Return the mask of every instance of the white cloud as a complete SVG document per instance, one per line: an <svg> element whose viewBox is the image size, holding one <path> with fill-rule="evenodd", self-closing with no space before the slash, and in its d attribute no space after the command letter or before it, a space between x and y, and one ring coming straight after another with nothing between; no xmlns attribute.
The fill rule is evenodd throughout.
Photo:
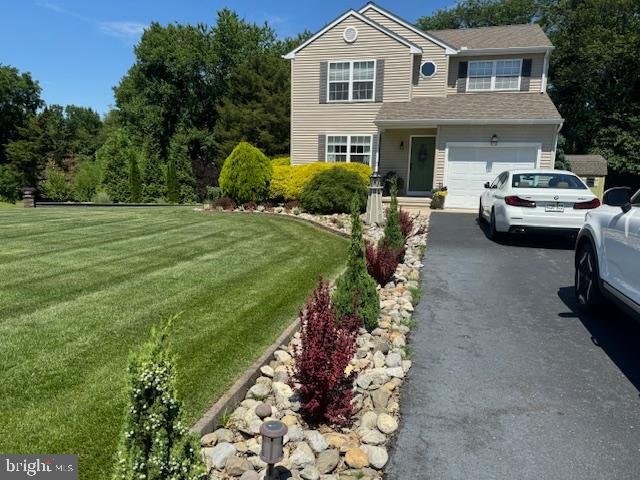
<svg viewBox="0 0 640 480"><path fill-rule="evenodd" d="M102 21L97 23L99 30L114 37L125 38L135 38L142 34L147 25L139 22L129 21Z"/></svg>

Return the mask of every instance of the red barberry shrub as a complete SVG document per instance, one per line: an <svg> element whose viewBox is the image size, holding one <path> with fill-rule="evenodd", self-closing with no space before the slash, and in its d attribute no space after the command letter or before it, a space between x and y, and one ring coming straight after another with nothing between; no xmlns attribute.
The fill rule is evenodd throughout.
<svg viewBox="0 0 640 480"><path fill-rule="evenodd" d="M404 211L401 208L399 211L399 217L401 230L405 240L409 238L413 231L414 223L413 219L408 212Z"/></svg>
<svg viewBox="0 0 640 480"><path fill-rule="evenodd" d="M394 252L390 245L382 243L377 247L366 241L366 260L368 273L377 281L380 286L384 286L392 279L398 264L398 253ZM402 255L405 255L403 250Z"/></svg>
<svg viewBox="0 0 640 480"><path fill-rule="evenodd" d="M356 351L356 339L360 324L358 317L346 317L338 324L332 303L328 284L321 281L308 300L306 315L301 312L300 319L302 324L300 344L296 352L296 360L293 378L299 385L302 414L308 423L314 425L325 422L341 425L345 425L351 422L353 390L353 373L346 375L345 370Z"/></svg>
<svg viewBox="0 0 640 480"><path fill-rule="evenodd" d="M213 204L213 208L221 207L225 210L233 210L237 207L235 203L231 198L227 197L221 197L217 199L216 199Z"/></svg>
<svg viewBox="0 0 640 480"><path fill-rule="evenodd" d="M247 211L252 211L256 210L257 206L255 202L250 202L247 202L242 205L244 210Z"/></svg>
<svg viewBox="0 0 640 480"><path fill-rule="evenodd" d="M292 200L285 203L285 209L289 210L293 210L295 208L301 208L302 203L298 200Z"/></svg>

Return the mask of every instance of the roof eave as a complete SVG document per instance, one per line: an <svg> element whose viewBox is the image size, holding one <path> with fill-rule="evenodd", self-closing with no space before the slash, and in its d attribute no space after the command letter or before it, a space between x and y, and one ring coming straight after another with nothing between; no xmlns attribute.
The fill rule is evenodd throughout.
<svg viewBox="0 0 640 480"><path fill-rule="evenodd" d="M553 46L532 46L528 47L518 47L496 48L472 49L465 47L460 48L455 55L464 56L496 55L503 54L516 54L539 53L544 53L552 51L555 47Z"/></svg>
<svg viewBox="0 0 640 480"><path fill-rule="evenodd" d="M380 127L391 128L419 127L445 125L558 125L564 121L560 118L536 119L438 119L434 118L432 119L427 118L423 119L410 119L388 120L376 120L375 124Z"/></svg>
<svg viewBox="0 0 640 480"><path fill-rule="evenodd" d="M423 49L399 35L383 27L359 12L352 9L349 10L332 21L295 49L282 56L282 58L290 60L295 58L296 53L301 50L348 17L353 15L356 18L406 46L409 47L411 54L421 54Z"/></svg>

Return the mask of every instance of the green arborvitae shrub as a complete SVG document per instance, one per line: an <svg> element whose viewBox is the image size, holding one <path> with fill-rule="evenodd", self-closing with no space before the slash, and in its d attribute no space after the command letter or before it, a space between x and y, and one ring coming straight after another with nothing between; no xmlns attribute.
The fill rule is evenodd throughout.
<svg viewBox="0 0 640 480"><path fill-rule="evenodd" d="M164 197L166 189L164 167L160 158L157 147L151 142L147 142L143 149L144 160L142 164L142 200L145 202L154 202L156 198Z"/></svg>
<svg viewBox="0 0 640 480"><path fill-rule="evenodd" d="M67 174L59 167L55 163L50 161L47 164L44 171L43 178L39 185L41 194L44 198L54 201L67 201L71 199L73 195L73 189Z"/></svg>
<svg viewBox="0 0 640 480"><path fill-rule="evenodd" d="M179 189L175 161L174 157L170 157L167 168L167 198L168 202L173 203L179 203L180 200L179 195Z"/></svg>
<svg viewBox="0 0 640 480"><path fill-rule="evenodd" d="M0 201L14 202L20 197L20 190L23 185L22 177L17 167L11 164L0 164Z"/></svg>
<svg viewBox="0 0 640 480"><path fill-rule="evenodd" d="M190 150L195 149L199 152L199 148L198 137L194 136L195 134L181 131L177 133L172 137L168 153L169 162L173 161L175 166L178 196L180 203L194 203L197 199L195 187L196 183L194 177ZM198 152L193 154L197 156Z"/></svg>
<svg viewBox="0 0 640 480"><path fill-rule="evenodd" d="M223 191L223 195L231 198L238 204L249 202L258 202L266 200L273 169L271 162L259 149L245 142L240 142L225 161L219 177L219 183Z"/></svg>
<svg viewBox="0 0 640 480"><path fill-rule="evenodd" d="M97 190L100 182L100 166L93 160L87 158L80 163L74 179L73 186L74 195L75 199L81 202L90 202Z"/></svg>
<svg viewBox="0 0 640 480"><path fill-rule="evenodd" d="M365 244L363 236L363 226L359 216L360 208L360 200L354 196L352 203L351 211L352 227L350 248L346 271L336 280L336 289L333 295L333 301L338 319L342 319L355 316L359 318L365 328L370 332L378 327L378 319L380 312L380 302L376 286L376 282L368 273L365 260Z"/></svg>
<svg viewBox="0 0 640 480"><path fill-rule="evenodd" d="M99 204L108 204L113 203L111 198L108 193L107 193L103 191L98 191L91 197L91 202Z"/></svg>
<svg viewBox="0 0 640 480"><path fill-rule="evenodd" d="M318 173L302 188L301 199L303 208L310 213L328 214L349 212L353 197L357 199L358 208L363 208L366 204L367 190L358 174L338 167Z"/></svg>
<svg viewBox="0 0 640 480"><path fill-rule="evenodd" d="M131 158L136 156L137 153L124 130L120 129L112 131L103 145L96 153L97 160L101 167L101 178L100 189L106 191L114 201L122 203L128 202L130 197L129 176L129 167Z"/></svg>
<svg viewBox="0 0 640 480"><path fill-rule="evenodd" d="M400 219L400 215L398 210L397 197L397 183L392 180L391 191L391 199L390 206L387 212L387 219L384 230L384 235L379 244L387 246L399 254L403 254L404 252L405 239L402 233L402 229Z"/></svg>
<svg viewBox="0 0 640 480"><path fill-rule="evenodd" d="M198 442L189 433L183 422L180 403L176 394L176 376L173 361L167 350L166 339L171 320L159 331L153 330L151 340L143 346L140 352L130 363L129 370L128 403L121 442L118 450L116 467L113 476L113 480L163 480L167 479L182 480L203 480L207 477Z"/></svg>
<svg viewBox="0 0 640 480"><path fill-rule="evenodd" d="M130 201L133 203L137 203L141 202L142 198L142 186L140 172L138 164L138 160L137 156L133 156L130 158L129 173L130 197Z"/></svg>

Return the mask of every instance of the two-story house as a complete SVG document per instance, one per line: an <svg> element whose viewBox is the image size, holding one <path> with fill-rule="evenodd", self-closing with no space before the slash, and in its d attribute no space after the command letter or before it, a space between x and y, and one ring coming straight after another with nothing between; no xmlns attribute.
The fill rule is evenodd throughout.
<svg viewBox="0 0 640 480"><path fill-rule="evenodd" d="M291 164L315 162L364 162L383 174L391 171L404 180L404 195L428 196L434 187L448 186L447 206L476 208L484 182L493 180L503 170L514 168L553 168L558 134L562 119L546 92L548 65L553 46L538 25L522 25L425 32L377 5L370 3L358 10L348 10L284 57L291 60Z"/></svg>

